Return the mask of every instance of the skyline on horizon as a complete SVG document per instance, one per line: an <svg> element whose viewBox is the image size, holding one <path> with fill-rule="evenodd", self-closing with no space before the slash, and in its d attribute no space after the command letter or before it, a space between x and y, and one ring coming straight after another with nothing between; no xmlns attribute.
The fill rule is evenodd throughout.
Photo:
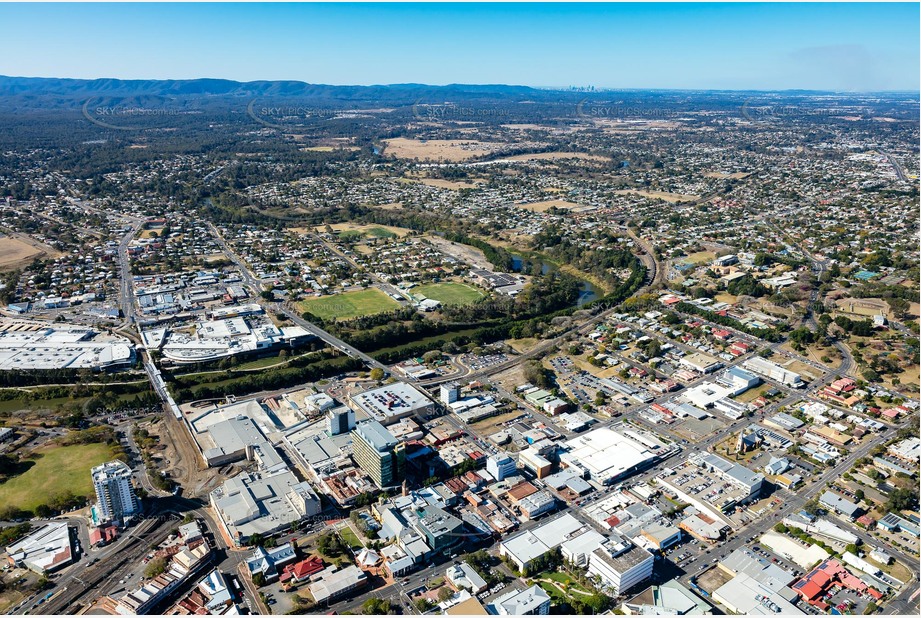
<svg viewBox="0 0 921 618"><path fill-rule="evenodd" d="M286 80L328 85L433 84L505 84L560 89L591 86L606 90L817 90L842 92L919 91L919 5L910 3L870 4L624 4L308 4L218 4L50 5L0 4L0 19L12 27L5 30L7 48L21 50L0 60L0 73L11 76L92 79L228 79L242 82Z"/></svg>

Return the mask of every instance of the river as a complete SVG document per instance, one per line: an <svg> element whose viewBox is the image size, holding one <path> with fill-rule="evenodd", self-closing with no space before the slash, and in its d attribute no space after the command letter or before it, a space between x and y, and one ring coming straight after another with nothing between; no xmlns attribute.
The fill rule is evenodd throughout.
<svg viewBox="0 0 921 618"><path fill-rule="evenodd" d="M579 296L575 305L580 307L601 297L605 294L589 281L580 279L580 287ZM512 258L513 262L512 267L514 272L520 272L523 265L523 259L519 256L513 254ZM557 265L547 262L541 262L541 273L546 274L558 269Z"/></svg>

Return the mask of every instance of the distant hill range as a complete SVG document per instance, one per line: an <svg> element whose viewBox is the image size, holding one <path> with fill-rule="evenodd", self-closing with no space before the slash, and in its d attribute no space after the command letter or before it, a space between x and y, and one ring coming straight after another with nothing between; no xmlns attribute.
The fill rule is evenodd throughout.
<svg viewBox="0 0 921 618"><path fill-rule="evenodd" d="M163 80L77 79L17 77L0 76L0 97L35 97L57 99L85 99L89 97L213 97L217 98L232 97L248 98L259 97L304 98L333 101L411 103L421 99L461 101L468 100L499 99L520 101L526 99L542 100L565 98L584 98L586 93L544 90L523 86L495 85L453 85L438 86L419 84L403 84L360 86L343 86L316 84L294 81L264 81L242 82L219 79Z"/></svg>
<svg viewBox="0 0 921 618"><path fill-rule="evenodd" d="M589 91L570 89L546 89L512 85L477 85L455 84L440 86L413 83L364 86L345 86L314 84L297 81L262 81L242 82L221 79L149 80L41 78L0 76L0 110L77 109L91 100L93 105L161 102L169 101L184 107L223 107L228 103L235 107L242 100L267 99L294 101L308 100L315 105L342 108L364 108L378 106L407 107L416 104L492 105L503 104L553 106L586 103L611 104L623 108L661 106L674 110L687 109L736 109L744 100L756 104L778 104L783 101L809 102L813 105L827 105L829 97L841 103L848 100L861 102L917 99L917 93L889 93L872 95L865 93L834 93L806 90L780 91L648 90L634 89Z"/></svg>

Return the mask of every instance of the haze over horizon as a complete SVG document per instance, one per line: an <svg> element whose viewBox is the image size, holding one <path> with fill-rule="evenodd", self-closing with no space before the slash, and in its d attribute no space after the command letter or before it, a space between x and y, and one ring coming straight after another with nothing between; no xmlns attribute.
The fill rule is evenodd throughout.
<svg viewBox="0 0 921 618"><path fill-rule="evenodd" d="M461 5L354 4L272 5L22 5L0 4L7 49L19 50L0 59L0 75L65 78L287 80L329 85L420 84L506 84L550 88L593 86L600 89L908 91L919 90L918 4L660 4L597 5L521 4Z"/></svg>

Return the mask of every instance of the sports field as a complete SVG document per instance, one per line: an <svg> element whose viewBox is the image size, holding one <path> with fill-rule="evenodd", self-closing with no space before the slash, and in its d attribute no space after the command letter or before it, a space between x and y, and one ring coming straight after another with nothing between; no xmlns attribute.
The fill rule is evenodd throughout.
<svg viewBox="0 0 921 618"><path fill-rule="evenodd" d="M474 287L465 284L450 282L421 285L413 288L412 293L417 296L421 295L429 299L437 300L443 304L455 306L470 304L486 296L483 292Z"/></svg>
<svg viewBox="0 0 921 618"><path fill-rule="evenodd" d="M308 299L299 303L299 308L302 312L306 311L325 320L345 320L394 310L400 307L399 303L383 292L375 288L368 289L321 297Z"/></svg>
<svg viewBox="0 0 921 618"><path fill-rule="evenodd" d="M112 446L100 443L53 447L37 451L38 458L30 461L33 465L23 473L8 480L0 485L0 505L17 507L26 510L33 510L36 506L47 503L51 498L69 491L78 496L91 496L94 492L90 474L91 468L110 460L112 456Z"/></svg>

